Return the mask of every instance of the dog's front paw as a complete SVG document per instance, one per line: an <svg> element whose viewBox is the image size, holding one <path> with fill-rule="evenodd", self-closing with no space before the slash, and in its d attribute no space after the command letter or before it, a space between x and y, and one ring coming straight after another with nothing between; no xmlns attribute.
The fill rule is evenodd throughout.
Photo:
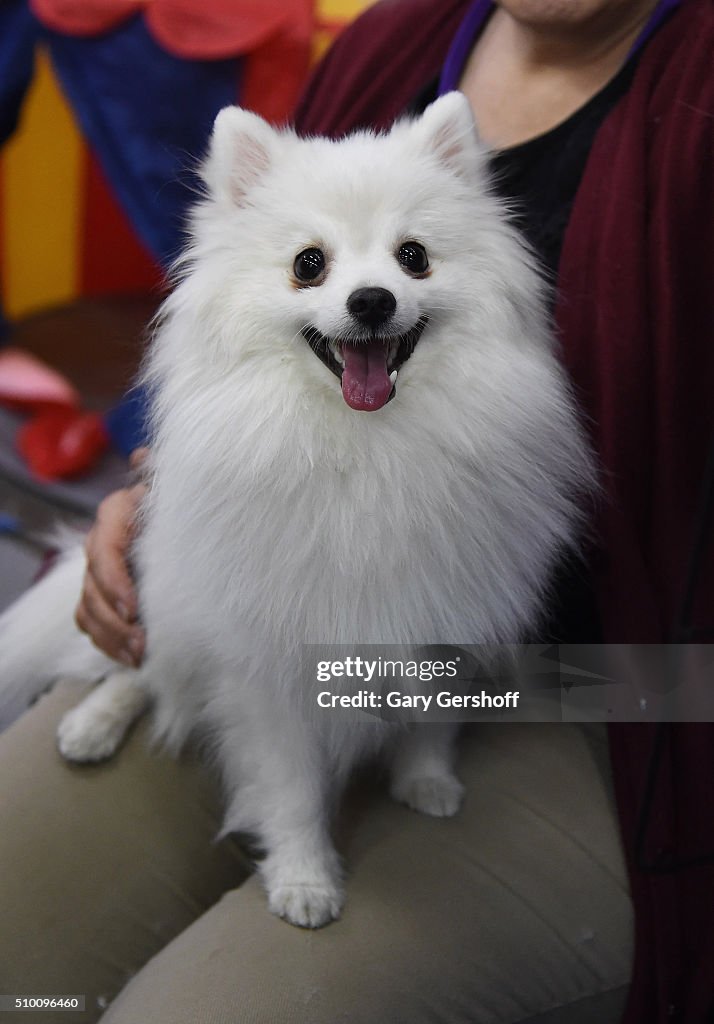
<svg viewBox="0 0 714 1024"><path fill-rule="evenodd" d="M269 892L269 899L268 903L270 911L292 924L304 928L319 928L338 918L340 914L344 900L343 894L337 886L330 884L319 885L309 884L284 884Z"/></svg>
<svg viewBox="0 0 714 1024"><path fill-rule="evenodd" d="M295 926L307 928L319 928L338 918L344 902L341 867L337 855L332 847L320 843L318 849L306 850L297 846L276 851L266 857L259 868L268 897L269 910Z"/></svg>
<svg viewBox="0 0 714 1024"><path fill-rule="evenodd" d="M108 759L115 753L122 741L126 728L125 720L114 715L109 711L86 707L81 705L66 713L60 722L57 732L57 740L59 751L65 759L78 763L91 763Z"/></svg>
<svg viewBox="0 0 714 1024"><path fill-rule="evenodd" d="M457 813L462 802L464 791L462 783L453 774L447 775L408 777L394 781L390 792L394 799L422 813L439 817L449 817Z"/></svg>

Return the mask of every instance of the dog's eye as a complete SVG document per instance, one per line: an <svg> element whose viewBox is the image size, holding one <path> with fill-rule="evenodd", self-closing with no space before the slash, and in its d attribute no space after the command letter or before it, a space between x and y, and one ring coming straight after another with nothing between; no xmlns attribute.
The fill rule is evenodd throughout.
<svg viewBox="0 0 714 1024"><path fill-rule="evenodd" d="M293 267L294 273L297 280L304 283L311 283L316 281L323 273L325 269L325 257L323 251L313 246L302 251L296 256Z"/></svg>
<svg viewBox="0 0 714 1024"><path fill-rule="evenodd" d="M401 245L396 254L397 259L401 266L409 273L418 275L425 274L429 268L429 262L427 253L423 245L414 241L407 241Z"/></svg>

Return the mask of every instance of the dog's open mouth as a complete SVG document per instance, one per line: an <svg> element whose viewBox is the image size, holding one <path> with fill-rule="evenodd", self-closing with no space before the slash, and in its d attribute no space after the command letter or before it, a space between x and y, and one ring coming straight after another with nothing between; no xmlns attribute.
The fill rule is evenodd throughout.
<svg viewBox="0 0 714 1024"><path fill-rule="evenodd" d="M314 326L303 327L302 333L315 354L341 381L343 398L351 408L361 411L374 411L384 406L395 395L397 374L402 365L410 358L428 322L428 317L422 316L409 331L399 335L375 335L349 341L324 335Z"/></svg>

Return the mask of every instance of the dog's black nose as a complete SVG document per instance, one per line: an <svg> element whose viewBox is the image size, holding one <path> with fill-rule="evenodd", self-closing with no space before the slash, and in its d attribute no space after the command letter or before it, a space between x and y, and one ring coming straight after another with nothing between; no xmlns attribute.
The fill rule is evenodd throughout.
<svg viewBox="0 0 714 1024"><path fill-rule="evenodd" d="M347 299L347 309L360 323L372 329L376 329L384 323L393 315L397 305L395 296L386 289L378 287L363 287L354 291Z"/></svg>

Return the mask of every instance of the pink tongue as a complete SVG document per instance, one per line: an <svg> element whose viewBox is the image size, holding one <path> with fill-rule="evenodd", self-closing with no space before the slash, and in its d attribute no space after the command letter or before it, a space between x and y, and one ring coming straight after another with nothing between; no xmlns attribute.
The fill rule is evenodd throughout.
<svg viewBox="0 0 714 1024"><path fill-rule="evenodd" d="M342 391L345 401L351 408L361 411L373 411L384 406L388 400L393 387L387 371L387 361L386 342L375 340L355 345L343 343L342 352L345 364L342 375Z"/></svg>

